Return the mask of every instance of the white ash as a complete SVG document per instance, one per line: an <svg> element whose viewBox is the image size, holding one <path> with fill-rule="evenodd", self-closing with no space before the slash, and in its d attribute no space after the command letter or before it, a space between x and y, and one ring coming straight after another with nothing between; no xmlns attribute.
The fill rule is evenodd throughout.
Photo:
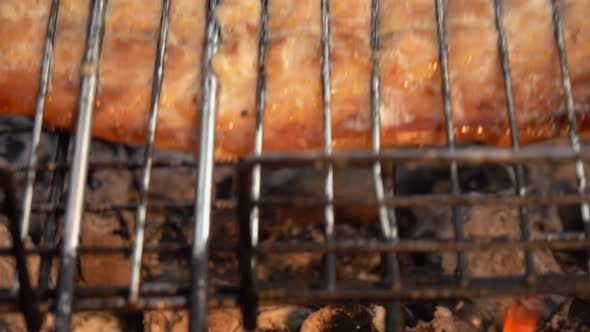
<svg viewBox="0 0 590 332"><path fill-rule="evenodd" d="M519 240L521 232L519 222L519 209L511 209L504 207L473 207L463 214L460 221L463 225L464 239L471 240L509 239L515 241ZM504 275L524 275L524 252L508 248L498 249L480 250L467 253L467 270L469 275L475 277L488 277ZM546 232L561 232L561 224L555 210L551 208L546 214L531 209L528 214L528 223L530 232L533 237L539 236ZM537 250L532 253L535 270L538 274L557 273L561 272L561 268L550 250ZM454 273L456 266L456 254L444 253L442 265L446 273ZM451 224L439 229L439 238L452 240L454 236Z"/></svg>

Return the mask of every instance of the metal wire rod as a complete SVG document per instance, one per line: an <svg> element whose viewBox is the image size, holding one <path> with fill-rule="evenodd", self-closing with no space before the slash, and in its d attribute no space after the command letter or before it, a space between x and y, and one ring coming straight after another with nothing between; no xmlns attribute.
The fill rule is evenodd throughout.
<svg viewBox="0 0 590 332"><path fill-rule="evenodd" d="M552 5L554 33L558 52L562 81L562 86L565 97L565 107L567 112L569 125L569 135L571 150L578 153L581 149L580 138L577 131L577 124L571 83L567 61L567 56L565 46L563 27L560 10L560 0L550 0ZM583 161L578 158L575 162L575 169L578 186L578 191L581 197L586 194L587 182ZM581 214L587 237L590 238L590 205L586 200L580 204ZM587 268L590 274L590 253L587 262Z"/></svg>
<svg viewBox="0 0 590 332"><path fill-rule="evenodd" d="M169 22L170 0L163 0L160 22L160 27L152 85L152 92L146 138L146 146L144 154L144 160L140 185L139 202L136 213L135 228L135 244L133 248L129 286L130 287L129 300L132 303L138 300L142 256L144 241L144 232L146 220L147 207L147 203L153 160L153 154L156 129L156 122L158 114L160 97L164 75L164 68Z"/></svg>
<svg viewBox="0 0 590 332"><path fill-rule="evenodd" d="M57 241L57 237L58 221L62 211L52 208L49 212L45 219L43 233L41 241L42 246L53 247ZM48 200L49 206L54 207L63 200L64 194L65 171L61 170L57 170L52 174L51 185L51 189ZM48 288L50 279L52 261L52 257L42 256L39 279L39 288L44 289ZM67 152L69 147L70 137L62 132L58 137L55 148L55 161L65 161L67 157Z"/></svg>
<svg viewBox="0 0 590 332"><path fill-rule="evenodd" d="M256 279L257 257L252 254L252 248L258 247L259 225L259 207L255 205L245 205L260 198L261 186L261 165L255 162L249 175L238 171L238 183L249 187L240 188L238 206L238 218L240 222L240 242L243 249L240 254L241 288L240 299L242 310L244 328L253 330L256 326L257 298ZM269 15L268 11L269 0L260 0L260 26L258 46L256 100L256 111L254 145L253 155L259 158L262 154L263 132L263 122L265 107L266 83L265 61L266 57L266 48L268 40L268 27Z"/></svg>
<svg viewBox="0 0 590 332"><path fill-rule="evenodd" d="M200 141L196 188L195 189L195 221L191 259L191 285L189 315L189 329L193 332L205 331L207 326L207 309L209 237L212 200L212 188L215 139L216 108L217 80L211 68L210 63L217 47L219 35L219 28L215 20L215 11L217 4L217 0L207 0L204 51L202 65L203 80L202 84L203 96L201 107Z"/></svg>
<svg viewBox="0 0 590 332"><path fill-rule="evenodd" d="M21 233L17 208L17 200L15 196L15 190L11 173L10 171L0 167L0 186L3 192L5 209L5 214L8 219L12 245L11 252L16 262L15 270L19 285L17 302L24 316L27 328L31 331L38 331L40 330L43 319L37 307L37 298L32 288L28 271L24 244L20 236Z"/></svg>
<svg viewBox="0 0 590 332"><path fill-rule="evenodd" d="M451 94L450 85L448 63L448 53L446 33L446 14L443 0L435 0L435 5L437 38L437 42L441 73L441 89L443 97L443 107L447 142L447 146L450 151L455 151L454 132L454 128L452 114ZM468 274L464 252L457 252L457 271L462 286L466 286L468 282ZM464 241L463 226L459 219L457 207L453 207L451 217L454 229L455 241ZM460 191L457 161L453 161L450 166L451 186L451 193L454 195L459 195Z"/></svg>
<svg viewBox="0 0 590 332"><path fill-rule="evenodd" d="M32 206L34 184L36 176L36 169L38 162L38 150L41 136L45 106L45 101L51 74L56 26L60 1L58 0L52 0L47 27L47 31L44 50L41 67L41 75L39 83L34 121L31 138L31 147L29 154L25 184L23 196L21 220L21 238L24 239L28 235L31 213L31 204Z"/></svg>
<svg viewBox="0 0 590 332"><path fill-rule="evenodd" d="M371 79L370 83L371 105L371 130L372 152L378 154L381 149L381 142L380 138L381 132L380 109L380 80L377 55L379 48L379 0L371 0L371 30L370 35L371 57ZM381 232L383 237L387 240L396 243L399 239L396 216L394 211L385 205L381 203L378 206L378 210ZM401 282L398 259L396 253L386 253L384 256L385 276L385 280L388 287L398 288L401 287ZM394 301L386 305L386 316L385 325L387 331L400 331L403 327L403 320L401 316L401 307L399 301ZM382 166L381 161L377 160L372 164L373 177L376 200L379 202L383 202L385 198L385 193L382 172Z"/></svg>
<svg viewBox="0 0 590 332"><path fill-rule="evenodd" d="M323 124L324 154L329 156L332 152L331 90L330 74L331 64L331 41L329 0L321 0L321 36L322 58L321 74L322 84L323 108ZM334 239L334 208L333 204L334 190L334 170L332 165L328 163L325 168L324 189L324 196L327 203L324 207L324 233L326 242L331 243ZM325 281L328 290L334 289L336 281L335 254L329 252L324 258L323 264Z"/></svg>
<svg viewBox="0 0 590 332"><path fill-rule="evenodd" d="M524 148L516 152L511 149L476 147L464 147L454 150L450 150L446 148L433 148L399 149L383 151L376 153L369 151L333 152L331 156L326 156L321 153L303 153L296 155L285 153L267 153L257 157L249 156L240 161L240 167L247 167L253 164L260 164L269 169L275 168L308 166L315 167L322 167L323 163L332 162L335 169L365 167L377 161L394 163L398 165L427 166L445 166L455 162L462 165L473 165L478 166L503 163L509 165L529 162L558 164L577 160L590 161L590 150L586 149L576 152L569 148L556 147L551 149L539 147Z"/></svg>
<svg viewBox="0 0 590 332"><path fill-rule="evenodd" d="M83 58L82 65L86 70L81 71L80 97L79 99L72 170L69 176L69 188L65 219L64 242L62 249L62 258L59 277L56 313L56 332L69 331L76 279L75 277L78 255L78 248L85 190L93 114L95 106L96 94L98 83L98 75L107 0L93 0L91 4L90 19L88 26L86 45Z"/></svg>
<svg viewBox="0 0 590 332"><path fill-rule="evenodd" d="M517 153L520 149L520 143L512 90L512 82L507 42L505 32L502 21L503 19L503 8L501 0L493 0L495 25L498 37L498 51L500 56L506 102L510 132L512 149ZM521 239L527 242L530 238L530 233L528 221L528 210L526 204L519 206L519 225L521 233ZM524 168L522 164L518 164L514 166L514 170L516 177L516 183L515 194L522 198L526 197L527 192L525 187ZM525 277L528 282L533 282L535 278L535 274L532 254L529 250L525 250Z"/></svg>

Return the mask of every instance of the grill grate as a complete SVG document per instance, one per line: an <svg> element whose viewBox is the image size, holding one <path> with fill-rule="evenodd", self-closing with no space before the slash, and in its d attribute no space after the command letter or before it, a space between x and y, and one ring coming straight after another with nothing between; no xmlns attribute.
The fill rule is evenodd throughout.
<svg viewBox="0 0 590 332"><path fill-rule="evenodd" d="M1 137L17 133L30 133L31 144L26 166L4 166L1 175L14 249L0 249L0 255L15 257L19 279L11 289L0 289L0 308L4 311L22 310L30 330L39 330L42 312L55 311L57 332L69 330L73 311L88 309L123 309L134 312L163 307L175 308L189 307L190 331L204 331L207 324L207 308L220 305L241 305L245 328L255 328L257 308L263 304L286 303L308 304L352 302L385 302L387 331L399 331L403 323L401 300L537 294L573 294L590 293L590 260L586 274L539 274L535 269L532 251L541 249L590 251L590 210L584 163L590 161L590 150L583 149L578 134L558 0L552 0L553 22L569 125L569 147L538 148L520 147L512 89L507 42L502 22L502 0L492 0L512 143L511 149L460 147L454 143L444 0L434 0L437 35L447 143L446 148L401 149L382 151L380 141L380 84L376 54L379 49L379 0L371 0L371 129L372 147L370 151L342 153L332 151L330 80L331 74L330 9L328 0L321 0L321 67L324 150L320 153L285 154L264 152L262 148L266 79L264 67L268 38L269 0L261 0L261 25L258 50L255 141L253 154L235 164L215 164L213 159L217 80L209 65L217 47L220 30L213 16L219 0L207 0L206 36L204 42L200 143L198 160L167 161L154 159L154 142L160 93L164 76L164 66L171 0L163 0L146 141L141 161L90 161L91 126L98 80L98 70L107 0L92 0L84 58L76 131L72 138L63 133L58 133L52 162L40 162L38 152L42 135L42 122L51 66L60 0L52 0L34 121L32 125L0 130ZM320 244L308 241L264 243L260 240L260 228L265 219L260 210L280 207L322 208L324 241ZM459 214L462 206L511 206L518 208L520 239L481 242L466 239ZM321 286L264 281L257 277L258 257L265 254L276 255L302 251L323 255ZM79 242L83 212L103 213L123 210L135 212L134 244L119 246L82 246ZM100 254L123 253L131 255L130 279L126 287L74 287L79 256L86 253ZM427 206L450 206L454 241L404 239L399 235L398 208ZM261 191L263 170L311 167L322 170L323 199L266 197ZM140 171L139 196L134 202L97 205L85 204L88 171L106 169ZM170 209L192 211L195 220L191 244L155 245L144 243L148 209ZM513 194L472 196L462 193L459 178L461 165L483 165L501 163L513 166L516 182ZM548 163L575 162L577 194L545 195L526 193L524 163ZM553 237L535 238L530 232L528 205L579 205L585 234L557 233ZM397 193L395 168L411 164L447 166L450 176L450 194L405 195ZM474 277L469 275L466 253L475 250L507 248L524 251L524 276ZM194 201L150 202L148 196L153 170L179 168L197 170ZM377 207L381 240L336 240L336 209L342 206ZM429 253L450 252L457 256L457 275L416 280L402 278L399 255L406 253ZM156 252L190 256L191 275L188 283L157 283L140 280L143 254ZM340 253L375 253L382 253L383 275L379 282L337 280L336 255ZM334 173L347 168L371 169L375 198L335 199ZM237 252L239 257L240 285L210 286L208 280L209 251ZM240 227L240 243L210 243L212 211L235 211ZM237 198L221 199L212 196L215 167L230 167L237 173ZM34 213L45 216L40 245L35 248L24 247ZM51 185L48 202L39 204L33 202L36 179L40 173L51 173ZM25 176L21 213L17 215L12 185L7 179L23 172ZM34 287L25 273L29 256L39 256L41 260L38 286ZM55 289L50 286L52 258L60 255L59 283ZM62 213L64 217L63 243L57 243Z"/></svg>

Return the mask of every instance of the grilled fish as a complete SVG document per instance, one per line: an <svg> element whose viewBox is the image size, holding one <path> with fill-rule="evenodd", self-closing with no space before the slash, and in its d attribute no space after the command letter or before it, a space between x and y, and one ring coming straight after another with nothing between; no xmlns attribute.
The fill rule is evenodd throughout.
<svg viewBox="0 0 590 332"><path fill-rule="evenodd" d="M379 44L374 55L376 71L380 79L378 104L382 148L446 144L446 124L437 35L435 0L380 0L378 22ZM321 9L319 0L270 0L265 63L265 85L263 125L263 151L288 152L319 150L324 146L324 123L321 69ZM503 146L510 144L509 118L492 0L445 0L450 108L456 142L474 141ZM161 0L109 0L99 73L100 78L92 132L96 138L141 145L145 139L161 6ZM521 144L561 135L567 130L567 118L559 57L553 26L552 4L550 0L503 0L502 26L506 35L515 117ZM253 152L256 111L256 90L261 7L259 0L224 0L217 8L216 16L221 28L220 46L211 64L219 83L217 99L216 159L235 159ZM338 151L371 147L371 100L371 0L330 0L330 109L333 149ZM200 91L205 13L205 0L172 0L163 86L157 124L156 147L160 149L198 152ZM50 2L36 0L0 0L0 114L33 116ZM50 82L43 124L50 128L71 129L75 121L83 49L90 5L88 0L61 0ZM564 28L566 56L579 125L582 129L590 128L586 115L590 108L590 23L584 16L590 9L590 0L560 0L559 5Z"/></svg>

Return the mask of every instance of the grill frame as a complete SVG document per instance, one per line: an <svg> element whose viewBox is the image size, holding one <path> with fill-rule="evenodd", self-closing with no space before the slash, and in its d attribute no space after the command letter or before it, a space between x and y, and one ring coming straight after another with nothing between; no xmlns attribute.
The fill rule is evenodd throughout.
<svg viewBox="0 0 590 332"><path fill-rule="evenodd" d="M7 210L14 246L13 250L0 250L0 254L14 256L17 262L18 280L11 292L0 291L0 303L19 303L0 307L7 311L22 310L30 330L38 330L41 312L56 311L56 331L69 330L74 298L77 302L75 309L106 308L136 311L163 306L177 308L189 306L190 331L203 331L207 323L207 307L238 304L242 307L244 327L255 328L257 307L262 304L288 303L309 304L351 301L386 303L386 326L388 331L398 331L402 323L401 301L406 299L506 295L544 294L548 288L558 294L590 292L590 282L587 275L569 275L541 276L535 273L531 250L543 248L590 250L590 202L583 162L590 161L590 150L583 148L578 134L558 0L550 0L553 11L553 23L569 125L569 147L546 150L527 149L520 146L511 86L511 78L506 36L503 29L501 0L490 0L493 4L512 145L510 149L458 147L454 141L445 22L445 5L443 0L434 0L438 50L441 67L447 144L445 148L381 150L379 113L380 83L377 67L379 0L371 0L371 109L372 147L370 151L343 153L332 152L330 82L331 55L329 1L321 0L321 26L323 125L324 148L321 153L284 154L267 154L262 148L265 84L264 62L268 33L268 0L261 0L261 25L259 45L255 142L253 154L230 166L236 168L238 188L237 200L218 201L212 195L213 156L217 81L209 65L219 40L219 29L213 14L219 0L206 0L206 36L204 44L200 140L200 157L196 162L160 163L153 161L154 142L159 95L163 78L170 5L170 0L163 0L157 53L143 163L112 162L92 163L88 161L91 123L98 73L104 21L109 0L92 0L84 63L89 70L82 80L76 131L72 139L66 134L59 134L54 163L40 165L36 152L40 144L44 106L52 63L52 53L60 0L52 0L33 127L3 131L0 136L19 130L31 132L32 141L30 154L25 167L2 166L1 186L9 202ZM196 219L192 245L163 248L143 244L151 171L162 167L188 167L198 170L194 202L172 202L169 207L192 209ZM323 207L325 244L299 242L269 245L259 242L260 208L278 206ZM280 284L276 287L258 281L255 273L258 254L303 251L324 253L322 289ZM518 207L521 233L520 241L482 243L466 240L458 216L459 205L506 205ZM312 165L324 171L324 201L284 200L263 198L261 194L261 167L279 168ZM78 243L83 211L136 210L135 242L131 247L83 247ZM88 168L105 169L141 169L140 197L137 203L96 207L83 205ZM404 206L421 206L440 204L451 206L455 237L451 243L399 239L395 209ZM74 287L74 281L79 253L133 252L129 287ZM554 239L531 239L527 221L527 204L579 204L586 235ZM461 194L459 182L459 164L480 165L499 162L511 164L516 175L514 196L474 198ZM450 195L396 196L393 171L384 165L403 165L407 163L449 166L451 186ZM554 163L572 160L576 164L577 194L546 196L532 196L525 191L523 163L533 161ZM430 252L435 251L457 252L458 276L424 285L401 279L397 254L407 252ZM466 250L505 247L525 250L525 273L522 277L476 278L467 275ZM191 281L186 285L140 284L139 268L143 252L167 251L191 255ZM339 241L334 238L335 217L334 210L339 204L357 204L378 207L382 241ZM384 252L385 273L379 284L343 284L336 281L336 252ZM353 165L372 169L375 199L338 202L334 200L334 171ZM210 250L238 251L241 278L239 287L210 289L207 279L207 265ZM212 209L236 209L240 227L240 243L227 245L210 244L209 232ZM28 232L32 213L47 213L43 246L27 250L23 244ZM49 204L33 207L34 180L39 171L54 171ZM26 172L26 179L20 216L16 213L10 173ZM26 255L42 256L39 289L34 289L26 274ZM59 253L62 258L59 285L54 291L49 288L50 257ZM65 213L65 235L62 248L54 248L59 213ZM65 204L61 203L65 179L71 184ZM67 162L70 149L72 162Z"/></svg>

